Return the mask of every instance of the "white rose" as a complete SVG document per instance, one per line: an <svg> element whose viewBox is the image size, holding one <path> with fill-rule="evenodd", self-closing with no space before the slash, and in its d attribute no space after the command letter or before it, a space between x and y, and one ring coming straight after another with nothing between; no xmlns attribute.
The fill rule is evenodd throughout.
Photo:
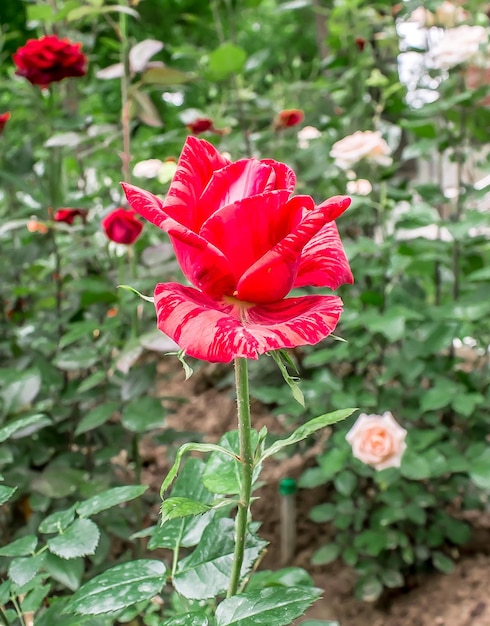
<svg viewBox="0 0 490 626"><path fill-rule="evenodd" d="M355 179L357 180L352 180L347 183L347 190L348 194L353 195L365 196L370 194L372 190L372 186L369 180L363 179Z"/></svg>
<svg viewBox="0 0 490 626"><path fill-rule="evenodd" d="M158 176L159 172L163 165L162 161L158 159L148 159L136 163L133 169L133 176L140 178L154 178Z"/></svg>
<svg viewBox="0 0 490 626"><path fill-rule="evenodd" d="M437 68L444 69L449 69L455 66L475 58L483 44L488 42L488 32L484 27L476 25L476 26L463 25L456 28L451 28L447 30L444 36L432 51L432 57Z"/></svg>
<svg viewBox="0 0 490 626"><path fill-rule="evenodd" d="M362 462L373 466L376 470L380 470L391 467L399 467L406 447L405 439L407 431L398 424L390 412L386 412L382 415L373 415L361 414L345 438L352 447L353 455Z"/></svg>
<svg viewBox="0 0 490 626"><path fill-rule="evenodd" d="M333 145L329 155L335 159L336 165L342 169L348 169L353 165L363 159L384 166L390 165L392 161L390 148L379 131L356 131L354 134L347 136Z"/></svg>
<svg viewBox="0 0 490 626"><path fill-rule="evenodd" d="M297 134L298 142L298 146L302 149L307 149L311 140L319 138L321 136L321 132L316 128L312 126L306 126L300 130Z"/></svg>

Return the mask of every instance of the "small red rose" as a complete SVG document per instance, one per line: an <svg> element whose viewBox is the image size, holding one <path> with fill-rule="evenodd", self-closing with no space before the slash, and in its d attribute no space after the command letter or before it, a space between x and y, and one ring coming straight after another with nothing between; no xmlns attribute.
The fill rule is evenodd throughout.
<svg viewBox="0 0 490 626"><path fill-rule="evenodd" d="M273 121L273 126L275 130L279 130L290 127L295 126L301 123L304 119L304 112L299 109L287 109L279 112L275 117Z"/></svg>
<svg viewBox="0 0 490 626"><path fill-rule="evenodd" d="M72 225L76 217L81 217L84 222L87 214L87 210L67 208L63 208L58 210L57 210L54 216L54 221L68 223L66 224Z"/></svg>
<svg viewBox="0 0 490 626"><path fill-rule="evenodd" d="M116 243L130 245L134 243L138 238L143 228L143 224L135 215L134 211L125 209L121 207L114 210L105 217L101 223L103 229L108 239Z"/></svg>
<svg viewBox="0 0 490 626"><path fill-rule="evenodd" d="M5 112L7 113L0 114L0 134L2 133L7 122L10 118L11 116L10 112Z"/></svg>
<svg viewBox="0 0 490 626"><path fill-rule="evenodd" d="M13 60L17 67L16 74L24 77L33 84L43 87L48 87L51 83L60 81L65 78L85 76L86 72L87 58L81 51L81 44L72 42L68 39L61 39L54 35L50 35L35 39L31 39L14 53Z"/></svg>
<svg viewBox="0 0 490 626"><path fill-rule="evenodd" d="M229 131L226 129L217 129L214 125L214 121L210 118L203 117L199 117L186 124L187 129L194 135L196 136L205 132L211 132L218 135L222 135L227 133Z"/></svg>

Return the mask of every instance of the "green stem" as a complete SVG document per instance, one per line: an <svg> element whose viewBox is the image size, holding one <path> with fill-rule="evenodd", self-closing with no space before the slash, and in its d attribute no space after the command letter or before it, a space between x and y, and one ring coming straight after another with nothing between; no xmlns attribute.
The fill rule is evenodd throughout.
<svg viewBox="0 0 490 626"><path fill-rule="evenodd" d="M120 61L123 67L123 74L121 78L121 119L123 142L123 150L121 155L122 165L122 174L124 182L130 182L131 141L130 132L130 110L129 87L130 78L129 55L129 45L127 27L127 15L120 11L119 18L120 58Z"/></svg>
<svg viewBox="0 0 490 626"><path fill-rule="evenodd" d="M185 522L185 518L182 518L181 524L178 536L176 540L175 545L173 551L172 568L171 575L172 581L174 577L177 569L181 542L182 540Z"/></svg>
<svg viewBox="0 0 490 626"><path fill-rule="evenodd" d="M249 517L253 472L253 454L251 434L251 425L249 391L247 359L243 358L235 358L235 378L236 382L239 436L240 447L241 479L240 499L235 524L235 545L233 567L227 597L235 595L238 589L245 548Z"/></svg>
<svg viewBox="0 0 490 626"><path fill-rule="evenodd" d="M0 618L3 625L4 626L10 626L10 623L5 612L3 607L0 606Z"/></svg>

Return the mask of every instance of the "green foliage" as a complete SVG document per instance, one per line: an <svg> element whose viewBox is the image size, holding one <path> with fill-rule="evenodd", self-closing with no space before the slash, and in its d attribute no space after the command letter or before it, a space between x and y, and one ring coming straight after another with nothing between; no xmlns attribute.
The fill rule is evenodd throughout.
<svg viewBox="0 0 490 626"><path fill-rule="evenodd" d="M255 155L286 161L298 173L297 191L321 199L345 192L352 174L337 167L329 155L333 143L356 130L379 129L390 145L394 164L384 167L362 161L351 168L356 178L368 178L374 188L366 197L354 193L352 207L338 222L356 282L339 290L345 309L337 332L343 339L264 358L252 366L252 394L295 432L276 440L264 430L252 433L255 489L263 462L297 448L305 451L317 430L335 425L316 461L300 478L302 489L326 485L326 499L308 513L314 523L331 525L336 540L317 547L312 560L317 566L341 559L358 573L357 597L373 602L387 589L403 587L407 573L430 567L445 573L452 570L454 549L470 540L471 527L460 519L465 510L485 507L490 486L489 419L490 269L487 172L488 86L464 86L464 65L445 71L426 67L418 84L402 85L398 72L400 38L390 3L361 0L331 3L318 13L309 1L249 0L207 3L196 0L123 2L68 0L2 0L0 113L11 111L0 144L0 262L3 270L0 298L0 451L2 526L0 601L12 626L20 625L22 612L34 612L36 626L107 626L139 619L149 626L289 625L319 594L306 572L295 567L275 572L254 572L266 545L250 524L238 595L223 600L232 568L234 533L230 515L238 504L241 482L238 434L228 431L218 443L186 443L176 452L172 442L187 435L168 431L165 420L178 398L161 398L160 353L176 349L157 343L151 293L156 282L179 280L179 270L160 233L148 227L131 248L109 243L101 232L100 219L123 201L118 182L129 174L121 169L121 81L96 76L147 38L165 43L149 64L128 76L130 168L141 160L176 158L187 135L186 120L208 116L222 134L205 136L236 157ZM40 89L15 76L11 55L26 39L55 31L82 43L89 60L87 76ZM409 433L401 466L377 472L354 459L344 436L352 424L350 405L366 413L392 412ZM170 467L162 486L162 514L156 523L158 496L143 484L142 440L166 443ZM317 127L321 135L300 146L295 128L273 131L274 114L289 107L303 107L306 125ZM88 213L69 224L53 219L61 207L79 207ZM164 195L169 180L141 179L129 172L136 183ZM485 23L480 3L467 2L471 23ZM400 5L399 20L422 3L414 1ZM436 174L429 180L413 171L429 169ZM179 353L188 378L193 370ZM310 620L308 626L334 625Z"/></svg>

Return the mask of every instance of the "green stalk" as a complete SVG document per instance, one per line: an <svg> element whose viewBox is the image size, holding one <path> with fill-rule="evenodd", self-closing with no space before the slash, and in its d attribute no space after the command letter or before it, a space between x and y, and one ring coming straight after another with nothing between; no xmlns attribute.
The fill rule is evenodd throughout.
<svg viewBox="0 0 490 626"><path fill-rule="evenodd" d="M123 12L119 12L119 19L120 57L120 61L123 67L123 74L121 78L121 118L123 142L123 150L121 155L122 165L122 174L124 182L130 182L131 141L130 132L130 119L129 76L130 72L129 63L129 43L128 38L127 15Z"/></svg>
<svg viewBox="0 0 490 626"><path fill-rule="evenodd" d="M251 425L249 391L247 359L243 358L235 358L235 375L237 395L238 424L240 448L241 480L240 499L235 524L235 545L233 567L227 597L235 595L238 589L245 548L249 517L253 472L253 455L251 433Z"/></svg>

